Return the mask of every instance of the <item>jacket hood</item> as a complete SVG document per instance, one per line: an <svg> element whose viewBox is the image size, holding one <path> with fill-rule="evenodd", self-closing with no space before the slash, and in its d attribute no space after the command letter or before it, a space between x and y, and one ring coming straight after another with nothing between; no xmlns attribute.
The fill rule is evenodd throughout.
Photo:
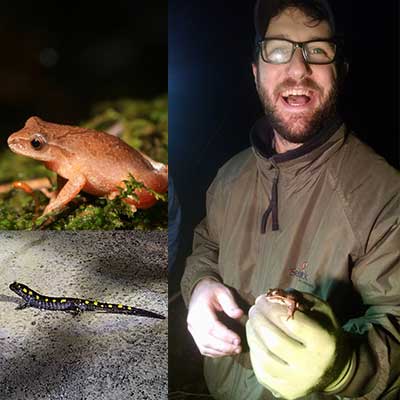
<svg viewBox="0 0 400 400"><path fill-rule="evenodd" d="M261 232L265 233L268 218L272 215L272 230L275 231L279 230L278 214L278 184L280 180L281 170L283 174L298 178L301 173L310 173L331 154L330 148L335 151L335 143L342 142L344 138L344 129L339 128L344 124L340 116L336 116L326 122L319 132L308 141L298 148L282 153L275 153L273 145L274 132L270 125L266 115L255 123L250 133L250 139L257 162L257 166L261 174L272 180L272 188L270 201L263 215L261 223Z"/></svg>

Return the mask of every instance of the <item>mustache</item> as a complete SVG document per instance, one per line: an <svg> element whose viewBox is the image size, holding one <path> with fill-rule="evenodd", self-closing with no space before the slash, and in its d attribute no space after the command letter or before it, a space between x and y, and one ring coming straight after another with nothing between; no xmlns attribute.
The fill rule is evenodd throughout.
<svg viewBox="0 0 400 400"><path fill-rule="evenodd" d="M315 81L308 77L304 77L301 81L297 81L292 78L289 78L282 82L275 88L274 93L276 95L283 91L300 86L306 89L317 91L321 93L322 89Z"/></svg>

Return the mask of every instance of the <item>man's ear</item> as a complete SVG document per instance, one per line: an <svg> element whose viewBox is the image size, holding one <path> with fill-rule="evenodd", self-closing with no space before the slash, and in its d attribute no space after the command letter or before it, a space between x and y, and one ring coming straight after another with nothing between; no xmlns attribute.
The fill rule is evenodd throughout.
<svg viewBox="0 0 400 400"><path fill-rule="evenodd" d="M252 62L251 67L252 65L252 70L254 79L256 80L257 74L257 67L256 63Z"/></svg>

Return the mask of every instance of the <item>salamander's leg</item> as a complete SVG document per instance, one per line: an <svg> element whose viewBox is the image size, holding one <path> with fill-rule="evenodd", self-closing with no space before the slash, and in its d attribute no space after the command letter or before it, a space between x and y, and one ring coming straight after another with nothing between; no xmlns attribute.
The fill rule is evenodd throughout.
<svg viewBox="0 0 400 400"><path fill-rule="evenodd" d="M74 305L75 308L72 310L71 311L74 316L77 316L82 314L86 309L85 305L80 303L79 299L77 304L76 302Z"/></svg>
<svg viewBox="0 0 400 400"><path fill-rule="evenodd" d="M72 310L65 310L70 313L75 317L76 317L82 314L83 312L82 310L77 307L78 308L76 308Z"/></svg>
<svg viewBox="0 0 400 400"><path fill-rule="evenodd" d="M20 310L24 309L31 306L30 305L28 302L24 302L26 303L23 303L19 305L14 309L19 310Z"/></svg>

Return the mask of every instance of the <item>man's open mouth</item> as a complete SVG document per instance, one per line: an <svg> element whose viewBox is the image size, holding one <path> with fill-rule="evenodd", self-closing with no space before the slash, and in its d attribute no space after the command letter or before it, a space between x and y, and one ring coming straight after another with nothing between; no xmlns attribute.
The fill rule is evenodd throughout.
<svg viewBox="0 0 400 400"><path fill-rule="evenodd" d="M289 105L295 107L303 106L307 104L311 101L313 94L314 93L310 90L306 89L287 89L281 93L281 95L284 101Z"/></svg>

